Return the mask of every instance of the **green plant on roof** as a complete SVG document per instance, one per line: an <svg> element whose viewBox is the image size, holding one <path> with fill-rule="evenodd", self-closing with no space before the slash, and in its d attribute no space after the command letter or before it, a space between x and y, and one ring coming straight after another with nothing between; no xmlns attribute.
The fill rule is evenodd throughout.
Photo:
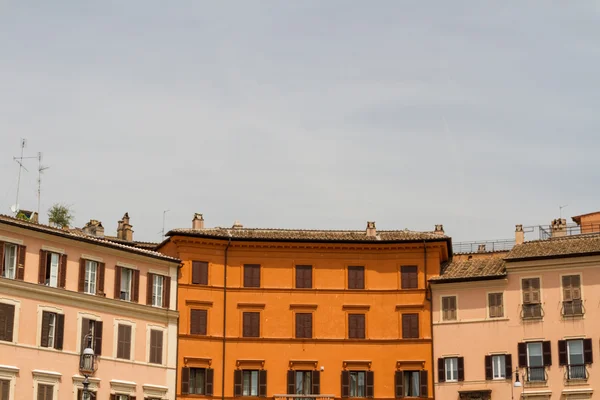
<svg viewBox="0 0 600 400"><path fill-rule="evenodd" d="M50 225L55 226L59 228L64 228L70 226L74 218L73 213L70 206L64 204L56 203L48 210L48 214L49 220Z"/></svg>

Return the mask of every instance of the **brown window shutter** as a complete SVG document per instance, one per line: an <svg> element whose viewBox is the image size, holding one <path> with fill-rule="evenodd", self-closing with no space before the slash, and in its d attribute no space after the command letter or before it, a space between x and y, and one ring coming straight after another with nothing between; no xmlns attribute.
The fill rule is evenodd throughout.
<svg viewBox="0 0 600 400"><path fill-rule="evenodd" d="M395 398L403 398L404 396L403 383L404 380L403 375L403 371L398 371L398 369L395 373L394 379L395 383Z"/></svg>
<svg viewBox="0 0 600 400"><path fill-rule="evenodd" d="M63 349L64 337L64 315L62 314L56 314L55 340L55 349L61 350Z"/></svg>
<svg viewBox="0 0 600 400"><path fill-rule="evenodd" d="M542 341L543 352L543 356L544 366L551 366L552 364L551 351L551 342L549 341L544 341L543 343Z"/></svg>
<svg viewBox="0 0 600 400"><path fill-rule="evenodd" d="M237 397L242 396L242 370L237 369L239 370L234 370L234 396Z"/></svg>
<svg viewBox="0 0 600 400"><path fill-rule="evenodd" d="M419 316L418 314L414 314L412 318L412 327L411 325L412 330L411 333L411 337L415 338L419 338Z"/></svg>
<svg viewBox="0 0 600 400"><path fill-rule="evenodd" d="M51 313L46 311L43 311L42 316L41 338L40 345L43 347L48 347L49 337L49 327L50 323Z"/></svg>
<svg viewBox="0 0 600 400"><path fill-rule="evenodd" d="M564 340L559 340L558 342L558 346L559 366L563 366L568 364L567 349L567 342Z"/></svg>
<svg viewBox="0 0 600 400"><path fill-rule="evenodd" d="M189 392L189 388L190 384L189 379L190 381L190 368L186 367L183 367L181 371L181 394L188 394Z"/></svg>
<svg viewBox="0 0 600 400"><path fill-rule="evenodd" d="M369 398L373 398L374 396L374 372L370 370L366 371L366 397Z"/></svg>
<svg viewBox="0 0 600 400"><path fill-rule="evenodd" d="M196 284L207 285L208 283L208 262L200 261L192 261L192 284Z"/></svg>
<svg viewBox="0 0 600 400"><path fill-rule="evenodd" d="M104 289L105 279L105 263L99 262L98 261L97 284L97 294L103 295L105 293Z"/></svg>
<svg viewBox="0 0 600 400"><path fill-rule="evenodd" d="M426 370L421 370L420 373L420 397L428 398L428 371Z"/></svg>
<svg viewBox="0 0 600 400"><path fill-rule="evenodd" d="M295 371L291 369L287 371L287 395L291 395L295 394Z"/></svg>
<svg viewBox="0 0 600 400"><path fill-rule="evenodd" d="M527 357L527 348L526 343L522 342L518 343L518 364L519 368L525 368L528 366Z"/></svg>
<svg viewBox="0 0 600 400"><path fill-rule="evenodd" d="M114 271L115 271L114 284L114 299L120 299L121 278L121 267L119 266L115 266Z"/></svg>
<svg viewBox="0 0 600 400"><path fill-rule="evenodd" d="M78 289L79 293L84 291L85 279L85 270L86 260L82 258L81 257L79 265Z"/></svg>
<svg viewBox="0 0 600 400"><path fill-rule="evenodd" d="M585 365L586 364L592 364L593 362L592 338L585 338L587 339L583 339L584 360Z"/></svg>
<svg viewBox="0 0 600 400"><path fill-rule="evenodd" d="M3 340L11 342L13 341L14 317L15 308L14 305L4 304L0 304L0 321L4 319L4 323L0 325L0 340Z"/></svg>
<svg viewBox="0 0 600 400"><path fill-rule="evenodd" d="M192 261L192 284L199 284L200 282L200 262L198 261Z"/></svg>
<svg viewBox="0 0 600 400"><path fill-rule="evenodd" d="M162 359L163 347L163 332L161 331L155 330L155 342L155 347L154 345L155 353L155 363L159 364L163 363Z"/></svg>
<svg viewBox="0 0 600 400"><path fill-rule="evenodd" d="M137 303L138 301L139 303L139 291L140 271L138 270L133 270L133 280L132 287L133 285L132 292L132 301Z"/></svg>
<svg viewBox="0 0 600 400"><path fill-rule="evenodd" d="M312 392L311 394L315 395L319 395L320 393L320 371L316 370L314 370L313 369L311 379L312 377Z"/></svg>
<svg viewBox="0 0 600 400"><path fill-rule="evenodd" d="M0 395L3 400L5 399L8 400L9 398L9 387L10 381L6 380L0 380Z"/></svg>
<svg viewBox="0 0 600 400"><path fill-rule="evenodd" d="M342 371L341 378L341 397L344 398L348 398L350 390L349 389L349 375L350 375L349 371Z"/></svg>
<svg viewBox="0 0 600 400"><path fill-rule="evenodd" d="M44 285L45 283L46 274L47 252L43 250L40 250L39 262L38 277L38 283Z"/></svg>
<svg viewBox="0 0 600 400"><path fill-rule="evenodd" d="M163 277L163 307L168 309L170 306L170 288L171 278L167 276Z"/></svg>
<svg viewBox="0 0 600 400"><path fill-rule="evenodd" d="M267 397L267 371L265 370L259 370L259 397Z"/></svg>
<svg viewBox="0 0 600 400"><path fill-rule="evenodd" d="M24 280L25 259L26 255L26 246L18 246L18 256L17 267L16 278L19 280Z"/></svg>
<svg viewBox="0 0 600 400"><path fill-rule="evenodd" d="M571 279L572 295L573 299L576 300L582 299L581 298L580 275L573 275Z"/></svg>
<svg viewBox="0 0 600 400"><path fill-rule="evenodd" d="M110 400L116 400L116 395L115 394L111 394L110 396Z"/></svg>
<svg viewBox="0 0 600 400"><path fill-rule="evenodd" d="M83 393L82 389L77 389L77 400L82 400L83 394Z"/></svg>
<svg viewBox="0 0 600 400"><path fill-rule="evenodd" d="M61 288L65 288L66 286L67 263L67 256L66 254L62 254L61 256L59 270L59 277L58 275L59 283L59 287Z"/></svg>
<svg viewBox="0 0 600 400"><path fill-rule="evenodd" d="M95 321L94 324L95 324L94 333L94 351L96 355L100 356L102 353L102 346L103 322L101 321Z"/></svg>
<svg viewBox="0 0 600 400"><path fill-rule="evenodd" d="M207 310L194 310L196 309L190 311L190 334L206 335Z"/></svg>
<svg viewBox="0 0 600 400"><path fill-rule="evenodd" d="M492 356L488 355L486 355L485 358L485 379L488 380L492 380L493 378L493 371L492 360Z"/></svg>
<svg viewBox="0 0 600 400"><path fill-rule="evenodd" d="M90 328L92 321L88 319L84 318L82 318L81 329L81 347L80 351L83 351L89 344L90 343L86 343L85 337L90 333Z"/></svg>
<svg viewBox="0 0 600 400"><path fill-rule="evenodd" d="M363 339L366 337L365 332L365 316L364 314L360 314L358 318L358 322L359 324L358 329L358 333L359 337L357 338Z"/></svg>
<svg viewBox="0 0 600 400"><path fill-rule="evenodd" d="M512 355L510 354L506 354L505 357L505 371L506 379L512 381L512 375L513 371L512 362Z"/></svg>
<svg viewBox="0 0 600 400"><path fill-rule="evenodd" d="M305 318L304 327L305 331L304 334L305 338L312 338L312 320L313 314L308 312Z"/></svg>
<svg viewBox="0 0 600 400"><path fill-rule="evenodd" d="M445 382L445 360L442 358L438 358L438 382Z"/></svg>
<svg viewBox="0 0 600 400"><path fill-rule="evenodd" d="M214 370L211 368L207 368L205 371L205 395L208 396L213 396L213 392Z"/></svg>
<svg viewBox="0 0 600 400"><path fill-rule="evenodd" d="M464 357L458 357L457 361L458 377L458 381L464 381Z"/></svg>
<svg viewBox="0 0 600 400"><path fill-rule="evenodd" d="M155 275L151 273L147 273L147 278L146 297L146 304L148 305L152 305L153 285L153 275Z"/></svg>
<svg viewBox="0 0 600 400"><path fill-rule="evenodd" d="M4 248L5 242L1 241L0 242L0 276L3 276L4 272Z"/></svg>

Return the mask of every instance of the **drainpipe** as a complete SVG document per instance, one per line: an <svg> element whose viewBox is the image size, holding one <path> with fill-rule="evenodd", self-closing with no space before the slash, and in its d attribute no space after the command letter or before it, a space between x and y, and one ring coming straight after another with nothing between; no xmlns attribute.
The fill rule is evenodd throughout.
<svg viewBox="0 0 600 400"><path fill-rule="evenodd" d="M229 238L227 245L224 251L224 279L223 302L223 326L222 349L222 378L221 393L222 391L221 399L225 400L224 392L225 386L225 365L226 343L226 334L227 298L227 272L228 256L228 252L231 242L231 232L228 232Z"/></svg>
<svg viewBox="0 0 600 400"><path fill-rule="evenodd" d="M430 324L432 344L431 345L431 363L432 393L432 398L435 399L435 368L434 345L433 321L432 304L432 298L429 294L428 282L427 275L427 253L426 242L424 239L423 243L424 247L423 257L424 255L424 266L425 300L429 301L430 305Z"/></svg>

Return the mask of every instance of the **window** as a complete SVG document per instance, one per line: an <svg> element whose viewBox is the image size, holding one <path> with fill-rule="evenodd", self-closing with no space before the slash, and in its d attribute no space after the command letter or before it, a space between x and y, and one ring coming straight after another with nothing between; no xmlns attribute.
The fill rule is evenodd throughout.
<svg viewBox="0 0 600 400"><path fill-rule="evenodd" d="M457 357L454 357L450 358L446 358L444 359L445 363L445 381L448 382L453 382L458 381L458 359Z"/></svg>
<svg viewBox="0 0 600 400"><path fill-rule="evenodd" d="M243 312L243 337L260 337L260 312Z"/></svg>
<svg viewBox="0 0 600 400"><path fill-rule="evenodd" d="M365 339L365 314L348 314L348 329L349 327L348 336L351 339Z"/></svg>
<svg viewBox="0 0 600 400"><path fill-rule="evenodd" d="M581 296L581 280L579 275L567 275L562 277L563 301L563 315L568 316L583 315L583 308Z"/></svg>
<svg viewBox="0 0 600 400"><path fill-rule="evenodd" d="M442 321L455 321L457 318L457 300L456 296L443 296L442 299Z"/></svg>
<svg viewBox="0 0 600 400"><path fill-rule="evenodd" d="M152 306L158 307L162 307L163 301L163 277L160 275L156 275L152 274Z"/></svg>
<svg viewBox="0 0 600 400"><path fill-rule="evenodd" d="M409 338L419 338L419 315L415 313L409 314L402 314L402 338L406 339Z"/></svg>
<svg viewBox="0 0 600 400"><path fill-rule="evenodd" d="M206 391L206 369L202 368L190 368L190 377L189 394L199 394L204 395Z"/></svg>
<svg viewBox="0 0 600 400"><path fill-rule="evenodd" d="M85 268L84 289L84 293L92 294L96 294L97 273L98 267L98 263L95 261L85 260Z"/></svg>
<svg viewBox="0 0 600 400"><path fill-rule="evenodd" d="M366 375L365 371L350 371L350 397L365 397Z"/></svg>
<svg viewBox="0 0 600 400"><path fill-rule="evenodd" d="M418 288L418 270L417 266L401 266L401 289L414 289Z"/></svg>
<svg viewBox="0 0 600 400"><path fill-rule="evenodd" d="M132 330L132 326L125 324L118 324L117 341L117 353L116 357L120 359L124 359L128 360L131 359L131 352Z"/></svg>
<svg viewBox="0 0 600 400"><path fill-rule="evenodd" d="M574 379L587 379L587 372L586 365L593 363L592 339L586 338L588 339L558 340L559 358L559 364L562 366L567 366L567 377L569 380Z"/></svg>
<svg viewBox="0 0 600 400"><path fill-rule="evenodd" d="M120 280L120 294L119 298L122 300L131 301L132 299L132 288L133 274L133 270L128 268L119 268L121 273Z"/></svg>
<svg viewBox="0 0 600 400"><path fill-rule="evenodd" d="M504 316L503 309L503 293L488 293L489 318L499 318Z"/></svg>
<svg viewBox="0 0 600 400"><path fill-rule="evenodd" d="M102 337L103 325L102 321L98 321L86 318L82 318L81 341L81 348L82 350L87 347L91 347L94 351L96 355L101 355L102 349Z"/></svg>
<svg viewBox="0 0 600 400"><path fill-rule="evenodd" d="M428 397L428 374L426 370L414 371L404 370L402 371L396 371L395 376L395 398L412 397Z"/></svg>
<svg viewBox="0 0 600 400"><path fill-rule="evenodd" d="M4 260L2 273L2 277L12 279L16 279L17 263L17 256L18 246L13 244L5 243L3 244L4 254ZM0 264L2 261L0 259Z"/></svg>
<svg viewBox="0 0 600 400"><path fill-rule="evenodd" d="M208 285L208 262L200 261L192 261L192 284Z"/></svg>
<svg viewBox="0 0 600 400"><path fill-rule="evenodd" d="M243 381L242 396L258 396L258 380L259 370L243 370Z"/></svg>
<svg viewBox="0 0 600 400"><path fill-rule="evenodd" d="M197 335L207 335L207 310L192 309L190 312L190 333Z"/></svg>
<svg viewBox="0 0 600 400"><path fill-rule="evenodd" d="M53 287L58 287L58 275L60 259L61 256L58 254L49 252L47 255L47 259L45 273L45 285Z"/></svg>
<svg viewBox="0 0 600 400"><path fill-rule="evenodd" d="M260 265L256 264L244 264L244 287L260 287Z"/></svg>
<svg viewBox="0 0 600 400"><path fill-rule="evenodd" d="M213 396L213 378L214 376L213 369L209 368L191 368L183 367L181 374L181 394L197 394L209 396Z"/></svg>
<svg viewBox="0 0 600 400"><path fill-rule="evenodd" d="M533 318L542 318L542 312L540 292L540 278L529 278L527 279L522 279L522 284L523 304L522 315L524 319Z"/></svg>
<svg viewBox="0 0 600 400"><path fill-rule="evenodd" d="M342 388L341 392L343 398L352 397L373 397L374 389L373 371L346 371L342 371Z"/></svg>
<svg viewBox="0 0 600 400"><path fill-rule="evenodd" d="M131 397L129 395L117 394L115 395L114 396L114 400L131 400Z"/></svg>
<svg viewBox="0 0 600 400"><path fill-rule="evenodd" d="M493 379L506 379L506 369L505 356L503 355L494 355L496 356L492 356L492 365Z"/></svg>
<svg viewBox="0 0 600 400"><path fill-rule="evenodd" d="M551 345L550 341L545 341L543 342L534 342L518 343L519 362L519 368L527 368L527 375L526 376L528 381L546 381L545 366L552 365L551 352Z"/></svg>
<svg viewBox="0 0 600 400"><path fill-rule="evenodd" d="M312 265L296 265L296 288L312 288Z"/></svg>
<svg viewBox="0 0 600 400"><path fill-rule="evenodd" d="M37 400L51 400L53 399L53 395L54 389L53 385L43 384L38 383L37 390Z"/></svg>
<svg viewBox="0 0 600 400"><path fill-rule="evenodd" d="M146 303L155 307L160 307L169 308L170 302L170 289L171 277L159 275L151 273L147 273L147 296Z"/></svg>
<svg viewBox="0 0 600 400"><path fill-rule="evenodd" d="M164 331L160 330L150 329L150 349L149 362L156 364L162 364L163 342L163 332Z"/></svg>
<svg viewBox="0 0 600 400"><path fill-rule="evenodd" d="M51 312L43 311L42 314L42 320L41 335L40 346L42 347L59 349L59 350L63 348L64 322L64 315Z"/></svg>
<svg viewBox="0 0 600 400"><path fill-rule="evenodd" d="M2 379L0 379L0 400L9 400L10 386L10 380Z"/></svg>
<svg viewBox="0 0 600 400"><path fill-rule="evenodd" d="M364 278L364 266L348 266L348 289L365 289Z"/></svg>
<svg viewBox="0 0 600 400"><path fill-rule="evenodd" d="M290 395L298 394L307 395L316 395L320 394L320 371L288 370L287 379L287 394Z"/></svg>
<svg viewBox="0 0 600 400"><path fill-rule="evenodd" d="M312 338L312 317L313 317L312 313L295 313L295 328L296 338Z"/></svg>
<svg viewBox="0 0 600 400"><path fill-rule="evenodd" d="M13 340L14 317L15 311L15 305L0 303L0 341L5 341L12 342Z"/></svg>
<svg viewBox="0 0 600 400"><path fill-rule="evenodd" d="M485 356L485 372L486 380L498 380L511 379L512 369L512 356L509 354L503 354L499 355L491 355Z"/></svg>
<svg viewBox="0 0 600 400"><path fill-rule="evenodd" d="M86 397L84 394L82 389L78 389L77 394L77 400L93 400L97 399L97 395L95 390L93 390L89 389L90 395L89 393Z"/></svg>
<svg viewBox="0 0 600 400"><path fill-rule="evenodd" d="M266 397L267 377L267 370L234 370L234 396L253 396Z"/></svg>

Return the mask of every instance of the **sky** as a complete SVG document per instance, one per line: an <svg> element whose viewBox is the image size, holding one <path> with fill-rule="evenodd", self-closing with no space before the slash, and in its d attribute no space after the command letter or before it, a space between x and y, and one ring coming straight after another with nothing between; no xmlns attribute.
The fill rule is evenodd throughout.
<svg viewBox="0 0 600 400"><path fill-rule="evenodd" d="M56 202L71 205L77 227L92 219L101 220L108 234L115 234L118 220L128 211L136 240L160 241L165 214L165 229L190 227L194 212L204 213L206 226L230 226L238 219L246 228L365 229L367 221L376 221L378 229L432 230L441 223L454 241L512 238L515 224L540 225L559 217L559 206L566 217L600 210L600 1L559 2L517 1L459 1L445 2L320 0L286 1L163 1L155 0L84 2L76 0L46 1L0 1L0 213L9 215L16 196L20 140L26 137L25 157L43 153L41 220L47 222L47 209ZM19 198L21 209L37 209L37 159L24 159Z"/></svg>

